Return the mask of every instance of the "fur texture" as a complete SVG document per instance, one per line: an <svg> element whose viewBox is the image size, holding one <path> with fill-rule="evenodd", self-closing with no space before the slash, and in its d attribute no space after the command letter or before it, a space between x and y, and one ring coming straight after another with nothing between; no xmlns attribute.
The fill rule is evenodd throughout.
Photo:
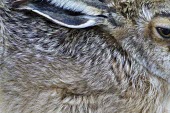
<svg viewBox="0 0 170 113"><path fill-rule="evenodd" d="M136 17L132 18L128 18L130 13L124 13L118 8L119 14L128 14L123 18L127 20L123 25L116 28L108 28L95 27L83 29L71 29L59 26L47 21L35 14L15 11L9 9L8 3L4 0L0 0L0 5L0 87L0 112L3 113L170 113L168 110L170 107L170 89L168 81L170 77L170 54L169 49L164 40L158 41L154 40L148 28L156 14L166 12L170 10L169 6L167 6L168 2L164 3L163 1L151 7L144 5L137 6L140 10L136 10Z"/></svg>

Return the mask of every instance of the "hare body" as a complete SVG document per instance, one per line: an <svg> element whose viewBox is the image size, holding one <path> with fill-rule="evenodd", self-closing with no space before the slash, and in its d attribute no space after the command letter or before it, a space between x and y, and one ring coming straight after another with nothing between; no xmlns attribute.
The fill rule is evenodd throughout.
<svg viewBox="0 0 170 113"><path fill-rule="evenodd" d="M8 5L4 1L0 1L0 51L1 57L0 66L0 112L3 113L170 113L170 88L169 84L170 72L170 55L168 41L162 39L158 40L152 31L150 35L151 26L157 25L157 18L153 21L153 17L157 12L158 7L164 6L165 11L170 8L164 4L156 4L154 10L145 9L130 22L128 24L129 19L120 27L106 27L106 29L99 26L81 29L72 29L60 26L48 21L34 13L24 12L20 12L8 9ZM135 24L133 22L137 16L141 16ZM96 15L96 13L86 13L90 15ZM91 2L89 1L85 0L81 2ZM71 1L79 2L75 0L71 0ZM128 15L129 13L124 13Z"/></svg>

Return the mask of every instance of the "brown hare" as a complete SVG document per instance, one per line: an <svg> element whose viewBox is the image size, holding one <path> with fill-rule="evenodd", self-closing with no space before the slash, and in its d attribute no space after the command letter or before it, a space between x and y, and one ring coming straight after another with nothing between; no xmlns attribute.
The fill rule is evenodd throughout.
<svg viewBox="0 0 170 113"><path fill-rule="evenodd" d="M1 0L0 3L0 113L170 113L170 0Z"/></svg>

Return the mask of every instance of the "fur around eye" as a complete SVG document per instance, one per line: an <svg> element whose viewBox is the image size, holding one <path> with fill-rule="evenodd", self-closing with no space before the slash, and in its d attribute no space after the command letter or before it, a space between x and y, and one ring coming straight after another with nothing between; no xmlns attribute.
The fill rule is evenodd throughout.
<svg viewBox="0 0 170 113"><path fill-rule="evenodd" d="M165 39L170 39L170 28L156 27L156 29L160 36Z"/></svg>

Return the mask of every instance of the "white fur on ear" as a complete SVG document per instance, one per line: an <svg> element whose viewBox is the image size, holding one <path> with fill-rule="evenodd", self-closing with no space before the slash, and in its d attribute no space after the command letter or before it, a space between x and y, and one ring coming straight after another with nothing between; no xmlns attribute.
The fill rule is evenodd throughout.
<svg viewBox="0 0 170 113"><path fill-rule="evenodd" d="M90 6L87 4L79 0L47 0L47 1L56 6L61 8L77 12L79 12L89 15L100 15L104 12L100 9L96 8L92 6Z"/></svg>

